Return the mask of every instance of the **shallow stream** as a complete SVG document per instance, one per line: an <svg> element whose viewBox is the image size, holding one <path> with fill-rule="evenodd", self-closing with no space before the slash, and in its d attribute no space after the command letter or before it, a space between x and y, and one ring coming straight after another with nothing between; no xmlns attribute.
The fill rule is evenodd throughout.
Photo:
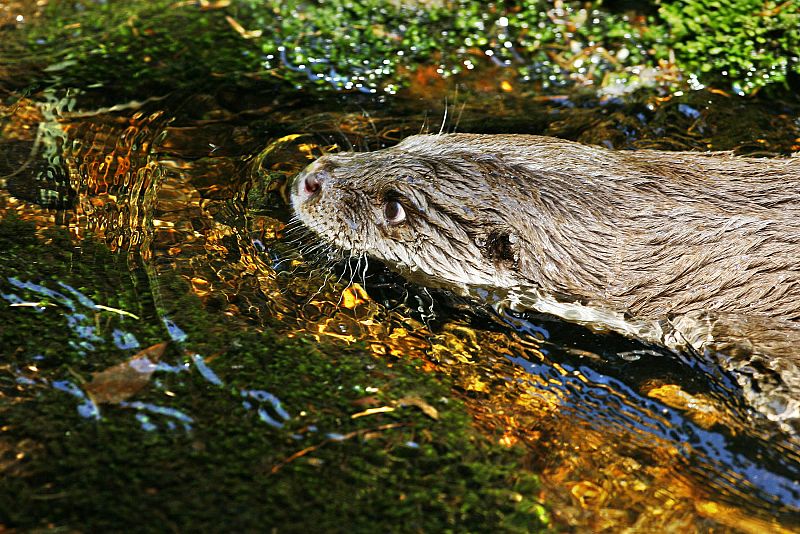
<svg viewBox="0 0 800 534"><path fill-rule="evenodd" d="M800 105L705 90L674 96L652 92L606 99L577 92L545 96L485 87L492 73L434 86L417 84L390 97L351 92L319 93L268 85L256 92L224 87L213 93L156 95L148 101L93 104L80 90L5 91L0 109L0 303L3 307L0 340L0 464L4 485L0 527L113 528L137 520L178 530L194 525L276 526L289 531L302 529L304 508L343 501L354 486L401 487L397 503L416 492L395 481L419 447L436 446L443 413L457 405L477 438L516 452L516 468L540 482L515 489L502 499L531 502L522 530L549 523L553 528L582 531L779 532L800 530L800 440L750 411L735 380L699 355L682 355L538 314L514 314L408 284L380 266L329 265L297 252L304 245L284 236L290 215L284 188L296 173L322 153L346 149L375 150L418 132L540 133L621 149L730 150L763 156L790 154L800 142ZM425 468L447 489L472 479L461 470L439 471L441 458ZM391 456L366 469L374 442ZM381 500L358 493L352 506L376 506ZM417 411L433 431L406 420L405 410ZM441 489L419 513L434 516ZM445 520L478 531L480 523L458 522L467 515ZM372 520L379 523L392 513L374 510ZM407 530L430 529L432 524L411 522ZM357 351L356 371L345 361Z"/></svg>

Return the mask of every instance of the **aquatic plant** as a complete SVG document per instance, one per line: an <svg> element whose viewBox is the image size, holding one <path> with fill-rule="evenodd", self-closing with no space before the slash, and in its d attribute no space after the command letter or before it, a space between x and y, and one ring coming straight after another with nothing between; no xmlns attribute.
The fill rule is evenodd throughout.
<svg viewBox="0 0 800 534"><path fill-rule="evenodd" d="M416 78L440 78L475 70L494 81L509 80L540 91L576 84L616 91L656 84L674 89L712 84L742 92L786 81L787 74L797 72L800 37L800 7L797 0L782 2L753 0L731 3L709 0L662 0L655 11L650 4L640 7L646 12L629 12L596 2L527 0L522 2L455 0L447 2L395 2L387 0L276 1L234 0L200 4L160 0L119 4L83 1L50 3L15 28L33 52L26 60L43 69L47 77L60 85L104 86L132 94L246 81L286 81L299 87L393 93Z"/></svg>
<svg viewBox="0 0 800 534"><path fill-rule="evenodd" d="M727 79L737 93L745 93L766 85L786 80L787 74L800 72L800 1L794 0L783 1L741 0L730 2L714 0L673 0L662 3L658 12L669 30L669 38L661 47L661 54L665 53L667 47L674 49L678 61L685 71L698 73L701 77L712 80Z"/></svg>

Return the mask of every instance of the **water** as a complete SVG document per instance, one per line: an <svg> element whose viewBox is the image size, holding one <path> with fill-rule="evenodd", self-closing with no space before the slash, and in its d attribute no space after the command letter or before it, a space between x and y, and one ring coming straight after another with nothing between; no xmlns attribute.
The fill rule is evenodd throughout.
<svg viewBox="0 0 800 534"><path fill-rule="evenodd" d="M503 450L513 450L520 474L539 474L541 485L502 497L544 504L556 528L763 532L800 529L800 441L750 412L734 379L698 355L679 355L607 332L596 332L539 314L499 313L482 304L412 286L375 264L365 275L343 266L320 266L302 257L284 231L290 216L284 185L309 162L327 151L379 149L420 131L539 133L624 149L730 149L758 155L785 154L797 149L799 105L699 92L676 98L643 93L627 100L601 100L576 93L552 96L487 94L462 88L419 98L409 91L390 99L357 93L247 92L232 89L96 107L78 91L44 90L29 96L7 91L0 118L0 238L10 252L0 263L0 296L5 307L2 337L2 471L19 508L6 504L0 519L11 526L111 527L111 511L128 523L149 512L184 527L199 517L243 527L302 524L309 506L333 516L318 499L347 502L353 479L362 490L350 503L359 514L382 501L374 494L400 487L403 498L382 505L403 517L401 501L427 502L430 521L441 513L443 524L470 525L479 515L452 516L403 477L419 450L438 446L439 416L460 407L467 416L459 434L472 432ZM440 465L461 465L451 472L428 465L447 491L455 491L465 479L500 488L510 479L482 478L439 450ZM128 495L122 505L106 503L109 495ZM534 528L536 512L530 511L523 528ZM36 502L54 504L48 512L36 511ZM247 512L231 520L236 502Z"/></svg>

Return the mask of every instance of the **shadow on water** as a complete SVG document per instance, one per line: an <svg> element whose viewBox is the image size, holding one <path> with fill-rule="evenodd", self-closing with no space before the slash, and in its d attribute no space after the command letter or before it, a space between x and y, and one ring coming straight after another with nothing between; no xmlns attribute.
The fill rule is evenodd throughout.
<svg viewBox="0 0 800 534"><path fill-rule="evenodd" d="M390 145L420 129L439 131L442 103L400 98L389 103L369 95L332 96L255 94L223 90L213 95L179 95L89 112L70 93L8 98L0 123L0 218L32 224L31 235L5 229L7 242L25 238L36 252L28 257L18 250L1 265L0 293L21 330L3 339L12 355L2 368L4 395L18 404L2 411L36 409L38 398L47 398L42 424L57 415L61 431L81 433L121 424L117 438L143 439L141 433L197 437L189 447L210 451L214 424L280 431L283 442L299 444L264 468L276 474L285 464L315 452L323 444L386 431L385 427L345 429L302 422L306 412L319 409L298 391L321 363L292 365L295 353L282 352L276 339L312 339L348 354L354 343L390 375L392 365L415 361L415 372L449 385L443 396L464 403L473 425L500 445L525 450L525 469L541 475L542 489L533 498L548 503L557 526L587 529L740 529L751 532L800 528L800 442L749 411L735 380L699 355L680 355L615 335L566 324L548 316L502 312L409 285L374 264L368 272L327 264L324 251L317 265L306 261L286 234L285 185L301 168L324 152L344 149L371 150ZM619 148L730 149L753 154L789 154L797 129L797 109L697 92L681 99L642 94L626 101L572 97L496 99L470 94L452 106L445 129L481 133L520 132L552 135ZM231 348L251 344L253 331L265 334L287 379L265 379L247 368L254 361L232 356ZM59 454L33 439L25 446L3 440L4 449L47 460ZM382 406L364 381L358 413L391 412L403 403ZM21 459L4 468L20 481L31 475ZM59 325L37 338L39 320ZM136 465L125 465L118 474L137 477ZM405 401L427 410L427 404L408 393ZM92 262L110 251L115 259ZM80 419L95 421L96 427L81 426Z"/></svg>

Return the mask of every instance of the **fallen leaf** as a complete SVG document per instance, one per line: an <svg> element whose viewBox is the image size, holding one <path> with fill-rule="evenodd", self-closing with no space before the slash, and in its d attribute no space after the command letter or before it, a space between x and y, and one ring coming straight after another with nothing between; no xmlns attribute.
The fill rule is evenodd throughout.
<svg viewBox="0 0 800 534"><path fill-rule="evenodd" d="M169 342L163 342L147 348L141 351L128 360L97 373L93 373L93 379L83 387L95 403L108 403L113 404L121 402L131 397L148 385L151 375L155 371L158 360L162 357Z"/></svg>

